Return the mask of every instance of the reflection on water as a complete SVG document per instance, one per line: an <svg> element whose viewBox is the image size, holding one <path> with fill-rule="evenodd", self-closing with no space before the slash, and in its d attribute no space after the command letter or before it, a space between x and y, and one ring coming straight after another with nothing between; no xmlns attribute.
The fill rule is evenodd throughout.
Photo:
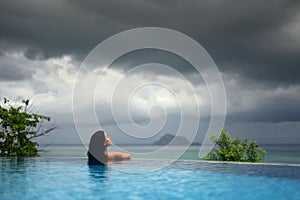
<svg viewBox="0 0 300 200"><path fill-rule="evenodd" d="M90 176L98 181L103 182L107 177L107 166L101 165L88 165L89 173Z"/></svg>
<svg viewBox="0 0 300 200"><path fill-rule="evenodd" d="M34 158L17 158L11 157L13 158L0 158L0 187L2 191L4 191L9 194L10 193L14 194L15 193L26 195L29 193L28 189L28 185L32 184L31 183L29 176L30 178L30 173L32 173L32 171L37 171L38 169L36 165L36 159ZM10 188L14 188L13 192ZM1 195L1 190L0 193Z"/></svg>

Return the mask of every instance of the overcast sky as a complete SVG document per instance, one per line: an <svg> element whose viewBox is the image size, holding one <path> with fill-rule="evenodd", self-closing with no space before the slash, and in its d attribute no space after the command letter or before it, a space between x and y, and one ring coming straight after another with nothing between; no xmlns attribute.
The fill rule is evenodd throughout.
<svg viewBox="0 0 300 200"><path fill-rule="evenodd" d="M79 142L73 121L72 106L73 87L80 64L92 49L109 37L126 30L142 27L162 27L179 31L189 36L201 44L214 60L223 78L227 96L227 111L225 127L234 136L255 138L261 143L300 143L300 2L285 0L264 1L258 0L249 1L227 0L216 1L176 0L169 1L161 0L119 0L109 1L91 0L87 1L71 0L1 0L0 5L0 98L7 97L13 100L28 98L32 99L37 109L41 112L52 117L58 128L52 135L43 139L44 143L74 143ZM191 97L184 79L174 74L168 74L150 67L144 70L127 75L127 87L133 87L141 81L154 81L173 86L182 97L182 102L178 103L170 91L156 85L137 91L129 106L134 121L141 124L149 122L149 109L154 105L158 105L166 109L168 119L161 133L175 133L178 126L178 105L192 113L194 109L190 102ZM105 98L115 82L136 66L148 63L160 63L174 68L188 80L195 90L199 102L202 121L195 142L201 142L201 132L205 132L211 110L208 92L202 79L188 62L168 52L148 49L130 53L118 59L112 64L103 77L107 89L100 94ZM97 101L96 112L102 114L100 122L104 129L108 131L116 143L130 143L134 142L151 143L156 137L136 141L128 135L122 135L110 114L105 111L109 99L101 98ZM89 69L84 75L90 84L95 83L99 77L96 69ZM159 120L163 113L158 107L153 113L154 121ZM81 108L83 119L90 105L85 105L83 101ZM86 122L86 131L90 133L96 129ZM125 119L123 123L128 123Z"/></svg>

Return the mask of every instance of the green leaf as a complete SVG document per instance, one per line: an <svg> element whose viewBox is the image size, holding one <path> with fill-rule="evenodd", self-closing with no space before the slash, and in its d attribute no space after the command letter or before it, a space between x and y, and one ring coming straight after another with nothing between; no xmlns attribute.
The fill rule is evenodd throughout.
<svg viewBox="0 0 300 200"><path fill-rule="evenodd" d="M249 143L248 142L248 138L244 138L244 140L238 137L232 138L228 132L224 129L223 129L218 139L215 135L210 135L210 139L216 144L214 149L203 159L207 160L211 160L230 161L253 162L263 162L264 156L266 153L266 151L258 147L258 145L254 139Z"/></svg>
<svg viewBox="0 0 300 200"><path fill-rule="evenodd" d="M19 105L14 106L7 104L7 107L2 107L0 104L0 156L38 156L37 145L39 145L35 142L32 142L30 139L34 137L38 137L49 132L55 128L52 127L44 130L44 127L42 127L44 119L45 120L50 122L51 118L47 116L42 115L28 112L26 108L29 104L30 101L28 99L20 101ZM4 98L4 104L8 103L10 101L6 98ZM25 103L25 108L21 105ZM40 132L39 130L43 130L45 131Z"/></svg>

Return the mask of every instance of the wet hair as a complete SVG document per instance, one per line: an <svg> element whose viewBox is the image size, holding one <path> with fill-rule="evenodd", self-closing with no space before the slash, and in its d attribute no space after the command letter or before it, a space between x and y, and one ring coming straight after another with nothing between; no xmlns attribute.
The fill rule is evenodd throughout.
<svg viewBox="0 0 300 200"><path fill-rule="evenodd" d="M97 131L91 136L90 140L88 154L87 152L88 158L88 164L91 165L106 165L107 161L107 155L104 153L106 152L105 139L104 131Z"/></svg>

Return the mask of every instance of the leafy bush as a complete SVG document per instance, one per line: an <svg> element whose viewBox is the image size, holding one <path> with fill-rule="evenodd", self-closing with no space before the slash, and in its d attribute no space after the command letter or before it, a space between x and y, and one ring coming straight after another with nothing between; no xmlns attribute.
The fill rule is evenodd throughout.
<svg viewBox="0 0 300 200"><path fill-rule="evenodd" d="M251 140L250 144L249 142L248 144L248 138L245 138L242 142L242 139L236 137L232 138L229 134L224 128L221 133L219 138L213 135L211 136L211 140L215 143L215 147L214 148L207 156L202 159L207 160L229 161L250 162L263 162L264 156L267 152L261 148L258 147L258 145L255 140Z"/></svg>
<svg viewBox="0 0 300 200"><path fill-rule="evenodd" d="M24 100L16 105L15 106L11 105L8 99L4 98L4 103L2 106L0 103L0 156L37 156L38 154L37 148L38 144L35 142L31 141L31 139L44 135L48 133L55 128L52 126L45 129L43 122L45 121L49 121L52 119L50 117L38 114L28 112L29 100Z"/></svg>

